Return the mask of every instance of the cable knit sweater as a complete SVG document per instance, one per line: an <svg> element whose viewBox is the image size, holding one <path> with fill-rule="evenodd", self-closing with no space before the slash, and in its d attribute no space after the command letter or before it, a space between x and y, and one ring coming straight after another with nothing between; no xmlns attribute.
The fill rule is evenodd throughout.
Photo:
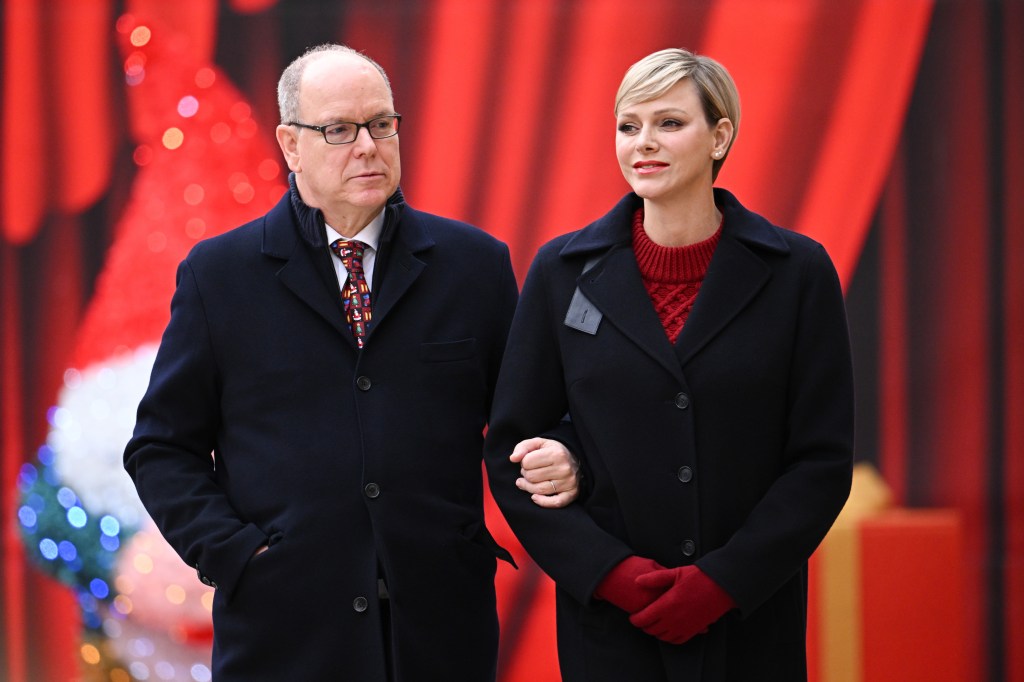
<svg viewBox="0 0 1024 682"><path fill-rule="evenodd" d="M721 223L714 234L706 240L690 245L679 247L665 247L652 242L643 228L643 208L635 212L633 223L633 245L635 256L645 286L670 341L675 343L693 306L713 254L721 236Z"/></svg>

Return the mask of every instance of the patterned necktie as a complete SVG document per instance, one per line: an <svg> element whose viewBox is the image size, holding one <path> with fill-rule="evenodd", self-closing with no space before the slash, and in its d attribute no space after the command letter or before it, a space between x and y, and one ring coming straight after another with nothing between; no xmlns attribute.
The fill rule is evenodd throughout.
<svg viewBox="0 0 1024 682"><path fill-rule="evenodd" d="M372 315L370 292L363 268L363 254L367 245L360 241L337 239L331 245L331 249L341 260L349 274L342 293L347 322L359 348L363 347Z"/></svg>

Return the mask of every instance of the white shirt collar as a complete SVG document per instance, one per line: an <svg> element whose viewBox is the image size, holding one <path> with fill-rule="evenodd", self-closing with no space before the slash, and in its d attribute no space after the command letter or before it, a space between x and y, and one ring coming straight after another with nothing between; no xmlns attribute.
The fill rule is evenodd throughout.
<svg viewBox="0 0 1024 682"><path fill-rule="evenodd" d="M378 250L380 240L384 224L384 217L385 209L382 208L381 212L374 217L367 225L351 238L342 235L329 225L325 224L328 246L338 239L346 240L351 239L361 241L374 251Z"/></svg>

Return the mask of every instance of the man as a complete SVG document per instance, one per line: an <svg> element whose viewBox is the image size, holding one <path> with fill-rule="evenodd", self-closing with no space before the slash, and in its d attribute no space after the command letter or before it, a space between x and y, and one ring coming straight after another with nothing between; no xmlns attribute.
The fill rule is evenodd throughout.
<svg viewBox="0 0 1024 682"><path fill-rule="evenodd" d="M387 77L376 63L344 46L328 45L307 52L283 72L278 93L282 119L276 135L291 173L290 190L266 216L196 246L179 268L171 315L124 459L141 498L170 544L210 584L215 584L213 665L215 682L267 680L494 680L498 632L493 581L497 558L512 559L483 525L481 468L482 435L518 291L505 245L472 226L413 210L400 193L399 122ZM572 461L558 442L534 439L535 463L524 461L522 486L541 506L563 506L576 496Z"/></svg>

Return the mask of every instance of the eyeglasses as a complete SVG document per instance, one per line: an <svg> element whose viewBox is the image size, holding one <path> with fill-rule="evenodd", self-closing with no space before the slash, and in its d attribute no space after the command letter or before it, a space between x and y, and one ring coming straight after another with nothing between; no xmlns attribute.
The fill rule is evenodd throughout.
<svg viewBox="0 0 1024 682"><path fill-rule="evenodd" d="M311 125L293 121L287 124L317 131L321 133L328 144L338 145L351 143L355 141L361 128L366 128L371 138L376 139L382 139L394 136L399 132L399 127L402 116L398 114L377 117L364 123L348 122L338 122L320 126Z"/></svg>

